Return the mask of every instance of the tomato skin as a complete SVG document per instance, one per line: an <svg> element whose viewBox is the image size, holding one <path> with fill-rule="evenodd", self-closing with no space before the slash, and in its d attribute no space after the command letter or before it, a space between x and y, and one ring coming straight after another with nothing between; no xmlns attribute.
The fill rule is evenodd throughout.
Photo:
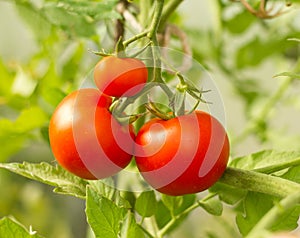
<svg viewBox="0 0 300 238"><path fill-rule="evenodd" d="M84 179L99 179L111 176L127 166L131 160L134 143L134 134L132 126L122 126L115 120L107 108L111 103L111 99L103 94L99 90L88 88L90 89L80 89L66 96L58 106L52 116L49 127L49 138L52 151L56 159L61 166L70 172ZM122 143L122 148L118 145Z"/></svg>
<svg viewBox="0 0 300 238"><path fill-rule="evenodd" d="M195 193L205 190L214 184L222 175L226 168L229 156L229 141L225 130L221 124L213 117L208 113L200 111L196 111L188 115L185 115L165 121L157 118L151 120L142 126L136 137L136 163L144 179L155 189L162 193L175 196L180 195Z"/></svg>
<svg viewBox="0 0 300 238"><path fill-rule="evenodd" d="M99 90L106 94L110 96L117 97L125 96L128 97L135 95L143 89L145 83L147 82L148 74L147 68L143 62L137 59L133 58L119 58L115 56L106 56L101 60L97 63L94 69L94 79L95 83Z"/></svg>

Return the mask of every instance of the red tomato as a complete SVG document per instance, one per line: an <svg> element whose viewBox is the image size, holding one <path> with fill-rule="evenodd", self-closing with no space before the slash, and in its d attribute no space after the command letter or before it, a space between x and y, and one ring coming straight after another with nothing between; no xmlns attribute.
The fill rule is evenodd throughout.
<svg viewBox="0 0 300 238"><path fill-rule="evenodd" d="M214 117L207 113L200 111L196 111L192 113L168 120L157 119L153 119L143 125L136 137L136 146L135 150L136 156L136 163L144 179L155 189L163 193L174 196L200 192L212 186L221 176L226 168L229 156L229 141L225 129Z"/></svg>
<svg viewBox="0 0 300 238"><path fill-rule="evenodd" d="M113 56L108 56L100 60L95 67L94 72L94 80L99 90L106 94L110 96L119 97L124 96L129 97L135 95L143 89L144 85L147 81L148 73L147 69L144 63L138 59L132 58L120 58Z"/></svg>
<svg viewBox="0 0 300 238"><path fill-rule="evenodd" d="M116 121L107 108L111 103L111 99L95 89L81 89L70 94L58 105L51 119L49 127L49 135L51 147L54 155L60 165L70 172L82 178L89 179L99 179L111 176L127 166L131 160L134 146L134 135L132 126L122 126Z"/></svg>

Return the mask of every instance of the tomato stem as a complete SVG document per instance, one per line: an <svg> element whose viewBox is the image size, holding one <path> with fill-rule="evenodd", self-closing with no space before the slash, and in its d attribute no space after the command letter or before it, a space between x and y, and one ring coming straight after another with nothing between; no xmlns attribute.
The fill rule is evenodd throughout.
<svg viewBox="0 0 300 238"><path fill-rule="evenodd" d="M160 32L163 31L163 30L168 19L171 15L178 7L183 1L184 0L170 0L172 1L168 1L168 2L164 8L164 10L162 14L160 22L158 31Z"/></svg>
<svg viewBox="0 0 300 238"><path fill-rule="evenodd" d="M188 214L200 206L199 204L201 201L205 201L215 196L215 194L208 194L207 196L202 199L197 200L195 203L185 209L185 210L178 214L172 217L172 218L159 232L159 237L163 237L176 222L179 219L183 216Z"/></svg>
<svg viewBox="0 0 300 238"><path fill-rule="evenodd" d="M147 109L149 111L154 115L164 120L168 120L172 118L172 116L165 113L160 110L153 102L149 101L150 102L145 105L145 106Z"/></svg>
<svg viewBox="0 0 300 238"><path fill-rule="evenodd" d="M149 30L146 30L132 37L125 41L123 41L123 44L125 48L130 44L134 42L135 41L147 36L149 32Z"/></svg>
<svg viewBox="0 0 300 238"><path fill-rule="evenodd" d="M115 49L115 55L116 53L117 57L122 58L126 57L125 52L125 48L123 43L122 40L122 38L124 37L120 36L116 44Z"/></svg>
<svg viewBox="0 0 300 238"><path fill-rule="evenodd" d="M222 178L218 181L237 188L244 189L250 191L263 193L282 198L294 193L294 191L300 190L300 184L278 177L257 172L228 167L225 171Z"/></svg>
<svg viewBox="0 0 300 238"><path fill-rule="evenodd" d="M147 36L151 39L157 34L158 27L161 19L164 4L164 0L156 0L155 3L156 4L153 19L150 26L150 30Z"/></svg>

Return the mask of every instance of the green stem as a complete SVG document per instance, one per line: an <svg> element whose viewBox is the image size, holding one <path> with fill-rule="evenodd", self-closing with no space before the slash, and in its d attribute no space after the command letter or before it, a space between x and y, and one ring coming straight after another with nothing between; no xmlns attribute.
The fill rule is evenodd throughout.
<svg viewBox="0 0 300 238"><path fill-rule="evenodd" d="M161 17L163 9L164 4L164 0L156 0L155 12L154 13L153 20L150 27L149 32L147 36L148 36L152 43L152 52L151 50L153 61L153 77L154 77L153 81L157 83L159 83L159 85L162 89L167 95L169 99L171 99L173 95L173 93L166 84L162 78L161 73L161 58L158 40L157 39L157 32Z"/></svg>
<svg viewBox="0 0 300 238"><path fill-rule="evenodd" d="M158 236L160 237L164 237L164 236L175 223L178 219L183 216L190 213L192 211L198 207L199 207L198 203L195 203L189 207L181 213L175 216L173 216L171 220L159 231Z"/></svg>
<svg viewBox="0 0 300 238"><path fill-rule="evenodd" d="M127 97L125 101L121 103L118 107L114 109L116 114L123 113L127 107L128 106L133 103L134 103L136 99L141 97L150 91L153 87L157 86L157 84L153 83L149 83L147 84L146 84L142 91L135 95L131 97Z"/></svg>
<svg viewBox="0 0 300 238"><path fill-rule="evenodd" d="M152 50L153 64L153 78L154 76L153 82L159 83L158 84L167 95L170 101L172 99L173 95L173 93L169 88L162 78L161 69L161 64L159 48L157 46L155 42L157 42L156 40L151 42L153 42Z"/></svg>
<svg viewBox="0 0 300 238"><path fill-rule="evenodd" d="M247 190L249 191L258 192L271 195L282 198L287 196L295 192L300 190L300 184L278 177L273 176L252 171L244 170L228 167L219 182L238 188Z"/></svg>
<svg viewBox="0 0 300 238"><path fill-rule="evenodd" d="M247 236L247 238L256 238L261 236L262 232L271 228L273 224L277 222L282 216L286 210L292 209L294 207L298 204L300 204L300 193L298 188L298 191L288 196L283 199L277 204L267 213L264 216L256 225Z"/></svg>
<svg viewBox="0 0 300 238"><path fill-rule="evenodd" d="M164 8L161 18L161 19L158 31L161 32L162 32L164 28L166 23L170 16L176 9L184 0L172 0L168 2Z"/></svg>
<svg viewBox="0 0 300 238"><path fill-rule="evenodd" d="M150 29L148 35L148 36L151 40L154 36L156 39L156 35L161 18L164 4L164 0L156 0L155 3L156 3L155 10L152 22L151 21Z"/></svg>
<svg viewBox="0 0 300 238"><path fill-rule="evenodd" d="M144 37L146 37L149 32L149 30L146 30L134 36L123 42L123 44L125 48L130 44L135 41Z"/></svg>
<svg viewBox="0 0 300 238"><path fill-rule="evenodd" d="M185 209L184 211L177 215L172 217L172 218L159 232L160 237L163 237L175 223L175 222L183 216L188 214L194 210L198 207L199 207L199 204L201 201L204 202L207 200L208 200L215 196L217 194L209 194L204 198L199 200L190 206Z"/></svg>

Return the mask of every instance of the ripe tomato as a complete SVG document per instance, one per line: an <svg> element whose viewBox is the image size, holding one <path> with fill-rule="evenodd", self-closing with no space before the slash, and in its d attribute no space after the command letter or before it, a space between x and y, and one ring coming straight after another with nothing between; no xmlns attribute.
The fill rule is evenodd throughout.
<svg viewBox="0 0 300 238"><path fill-rule="evenodd" d="M56 109L51 119L49 127L49 133L50 143L54 156L61 166L70 172L82 178L89 179L101 179L115 174L128 165L131 160L134 146L134 135L132 126L122 126L116 121L107 108L111 103L111 99L95 89L80 89L66 96Z"/></svg>
<svg viewBox="0 0 300 238"><path fill-rule="evenodd" d="M135 148L136 158L136 163L144 179L155 189L163 193L174 196L200 192L212 186L221 176L226 168L229 155L229 141L225 129L214 117L207 113L200 111L196 111L192 113L168 120L164 120L155 118L143 125L136 137L136 144Z"/></svg>
<svg viewBox="0 0 300 238"><path fill-rule="evenodd" d="M132 58L119 58L115 56L107 56L98 62L94 69L94 79L95 83L99 90L106 94L110 96L119 97L124 96L128 97L132 96L136 94L143 89L144 85L147 81L148 73L147 69L144 63L138 59Z"/></svg>

